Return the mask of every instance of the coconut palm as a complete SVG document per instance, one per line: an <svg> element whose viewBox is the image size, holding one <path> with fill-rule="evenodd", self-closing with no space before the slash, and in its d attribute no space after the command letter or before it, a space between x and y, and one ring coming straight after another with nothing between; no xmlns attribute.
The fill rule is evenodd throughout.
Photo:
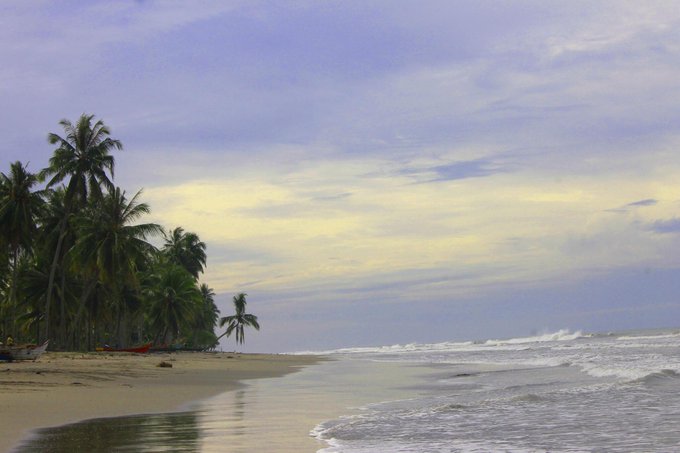
<svg viewBox="0 0 680 453"><path fill-rule="evenodd" d="M147 280L145 294L149 306L148 311L150 329L155 332L155 343L161 341L165 343L171 341L178 336L181 329L193 321L195 314L195 307L201 304L201 294L192 275L184 268L173 263L165 262L156 263L155 268Z"/></svg>
<svg viewBox="0 0 680 453"><path fill-rule="evenodd" d="M165 242L163 247L163 251L170 261L183 267L195 278L198 278L199 273L202 273L206 264L206 244L200 240L196 234L191 232L185 232L183 228L178 227L165 234Z"/></svg>
<svg viewBox="0 0 680 453"><path fill-rule="evenodd" d="M109 138L110 132L101 120L93 122L94 115L83 114L75 125L65 119L59 122L66 135L62 137L54 133L48 134L48 143L58 146L49 162L49 166L40 173L42 178L51 177L46 187L52 187L68 178L65 199L65 214L59 225L59 234L50 271L45 309L46 327L46 334L49 339L50 319L50 309L54 282L68 220L76 202L81 206L85 205L88 195L102 199L102 186L110 191L115 188L107 173L114 176L114 158L109 154L112 149L122 149L122 142Z"/></svg>
<svg viewBox="0 0 680 453"><path fill-rule="evenodd" d="M194 308L194 318L186 333L187 340L192 347L209 348L214 347L217 343L214 329L219 319L219 310L214 302L215 292L205 283L200 285L199 290L201 294L201 303Z"/></svg>
<svg viewBox="0 0 680 453"><path fill-rule="evenodd" d="M125 313L123 293L124 287L139 288L137 277L139 268L155 248L145 240L151 236L161 234L163 230L159 225L153 223L133 224L139 218L150 211L148 204L137 202L141 191L136 193L129 202L121 188L115 188L113 192L103 198L101 202L90 208L85 215L79 218L78 227L78 239L69 254L87 277L88 282L82 295L80 314L85 305L85 301L97 282L106 286L113 298L118 317L118 328ZM118 342L124 341L120 337Z"/></svg>
<svg viewBox="0 0 680 453"><path fill-rule="evenodd" d="M137 267L155 248L145 240L152 236L162 234L162 228L154 223L133 224L140 217L150 212L149 205L138 201L141 191L137 192L128 202L125 192L116 187L114 191L90 209L87 215L81 217L78 226L79 237L73 249L74 254L80 257L82 262L93 264L102 282L109 284L121 282L137 285L136 275Z"/></svg>
<svg viewBox="0 0 680 453"><path fill-rule="evenodd" d="M233 297L233 301L235 310L235 314L231 316L222 317L219 322L220 328L227 324L227 330L216 339L218 340L226 335L228 337L235 331L237 344L243 344L244 340L244 328L247 326L252 327L259 331L260 327L256 316L254 315L245 313L246 303L246 293L240 293Z"/></svg>
<svg viewBox="0 0 680 453"><path fill-rule="evenodd" d="M7 303L10 313L6 313L5 319L14 319L13 309L17 306L16 293L20 253L31 253L36 229L36 219L44 203L42 197L43 191L33 191L34 186L39 182L36 175L30 173L22 163L18 161L11 164L10 175L0 173L0 234L10 253L12 274Z"/></svg>
<svg viewBox="0 0 680 453"><path fill-rule="evenodd" d="M49 167L42 172L43 177L51 176L48 187L54 186L68 178L67 193L68 202L72 202L76 197L81 204L85 203L89 194L100 199L103 195L102 186L110 192L115 188L106 171L113 177L114 173L114 157L109 154L112 149L122 150L122 143L109 137L110 131L106 125L100 120L92 124L95 115L87 115L83 114L75 125L65 119L59 122L66 134L65 138L53 133L48 134L48 143L58 145L49 161Z"/></svg>

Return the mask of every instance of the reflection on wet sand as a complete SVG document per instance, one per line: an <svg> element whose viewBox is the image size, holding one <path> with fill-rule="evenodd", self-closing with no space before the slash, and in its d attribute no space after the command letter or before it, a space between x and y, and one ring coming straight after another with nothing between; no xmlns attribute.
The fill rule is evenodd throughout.
<svg viewBox="0 0 680 453"><path fill-rule="evenodd" d="M59 427L42 429L15 450L18 453L62 453L71 453L83 451L97 452L118 451L143 451L147 447L154 451L180 451L185 452L200 451L200 437L196 414L192 412L182 412L179 413L143 415L124 417L95 419Z"/></svg>

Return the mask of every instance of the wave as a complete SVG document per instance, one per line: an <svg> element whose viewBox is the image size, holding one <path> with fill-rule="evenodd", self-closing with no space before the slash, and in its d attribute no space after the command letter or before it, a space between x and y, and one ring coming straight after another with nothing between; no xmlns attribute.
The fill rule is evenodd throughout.
<svg viewBox="0 0 680 453"><path fill-rule="evenodd" d="M620 364L616 365L612 364L583 363L577 364L582 370L591 376L599 378L610 377L621 379L625 382L634 383L651 383L661 379L680 378L680 374L675 369L661 368L655 368L661 364L637 364L633 363L628 365Z"/></svg>
<svg viewBox="0 0 680 453"><path fill-rule="evenodd" d="M657 382L663 381L667 381L673 379L679 379L680 375L677 371L669 369L664 369L658 372L654 372L647 375L640 379L639 378L639 382L650 384Z"/></svg>
<svg viewBox="0 0 680 453"><path fill-rule="evenodd" d="M680 338L680 333L673 333L671 334L645 335L633 336L627 335L629 336L621 336L616 339L622 341L626 341L649 340L658 340L663 339Z"/></svg>
<svg viewBox="0 0 680 453"><path fill-rule="evenodd" d="M567 329L562 329L556 332L546 333L535 336L504 339L493 339L477 341L448 342L434 343L417 343L399 344L382 346L343 348L330 350L318 351L299 351L291 354L306 355L358 354L381 354L419 352L440 352L470 351L476 348L483 348L524 345L528 345L523 349L530 349L529 344L534 343L561 342L570 341L590 336L578 331L572 332Z"/></svg>
<svg viewBox="0 0 680 453"><path fill-rule="evenodd" d="M511 345L531 343L553 342L560 341L569 341L581 338L586 337L581 331L572 332L567 329L562 329L558 331L535 336L515 338L504 340L488 340L482 344L494 346L497 345Z"/></svg>
<svg viewBox="0 0 680 453"><path fill-rule="evenodd" d="M471 341L463 342L447 342L427 344L411 343L403 345L399 344L384 346L354 347L320 351L299 351L291 353L297 355L321 355L344 354L382 354L412 352L449 351L474 345L475 343Z"/></svg>
<svg viewBox="0 0 680 453"><path fill-rule="evenodd" d="M520 395L512 398L511 401L518 403L540 403L546 401L546 398L542 396L536 394L528 393L530 394Z"/></svg>

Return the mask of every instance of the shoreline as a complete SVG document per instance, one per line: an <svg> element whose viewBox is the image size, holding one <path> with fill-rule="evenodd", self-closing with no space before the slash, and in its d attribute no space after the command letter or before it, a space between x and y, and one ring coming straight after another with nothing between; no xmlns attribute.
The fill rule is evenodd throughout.
<svg viewBox="0 0 680 453"><path fill-rule="evenodd" d="M36 429L64 425L94 418L119 417L129 415L180 412L191 403L243 387L246 380L280 377L325 360L323 357L274 354L209 353L184 352L151 354L111 353L70 353L48 352L35 362L0 363L0 401L5 415L0 426L0 452L8 452L15 448ZM158 367L161 362L169 363L173 367Z"/></svg>

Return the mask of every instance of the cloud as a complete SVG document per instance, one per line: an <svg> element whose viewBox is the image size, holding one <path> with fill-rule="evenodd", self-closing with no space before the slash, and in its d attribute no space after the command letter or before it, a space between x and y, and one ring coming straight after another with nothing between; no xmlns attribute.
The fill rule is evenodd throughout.
<svg viewBox="0 0 680 453"><path fill-rule="evenodd" d="M486 159L479 159L471 161L457 162L450 164L433 167L429 169L438 175L432 182L440 181L459 180L469 178L490 176L499 172L504 171L500 166Z"/></svg>
<svg viewBox="0 0 680 453"><path fill-rule="evenodd" d="M503 167L489 159L474 159L476 160L460 161L438 165L427 165L427 162L419 164L421 166L408 165L397 170L397 174L407 176L415 179L419 183L425 183L469 179L490 176L497 173L505 171Z"/></svg>
<svg viewBox="0 0 680 453"><path fill-rule="evenodd" d="M651 230L657 233L663 234L672 233L680 233L680 218L671 218L673 219L662 220L658 220L651 224L650 227Z"/></svg>
<svg viewBox="0 0 680 453"><path fill-rule="evenodd" d="M647 207L654 206L658 204L658 200L654 199L645 199L637 201L628 203L622 206L617 208L607 209L604 211L615 213L626 213L630 211L629 207L630 208Z"/></svg>
<svg viewBox="0 0 680 453"><path fill-rule="evenodd" d="M118 182L132 193L142 186L156 222L197 232L208 244L209 264L205 280L219 291L253 290L257 294L286 296L292 308L297 293L323 317L324 309L341 311L343 297L374 304L426 301L436 308L456 298L508 284L520 290L540 282L573 281L585 275L624 266L674 266L677 246L677 217L680 123L674 121L680 101L680 13L670 2L504 2L397 1L351 2L232 2L189 4L178 2L73 2L69 8L51 3L6 2L0 8L0 90L5 108L0 111L0 152L8 162L28 159L35 170L46 164L52 150L44 143L47 132L58 131L57 121L91 111L104 120L127 148L116 156Z"/></svg>
<svg viewBox="0 0 680 453"><path fill-rule="evenodd" d="M629 203L625 206L630 207L640 207L653 206L657 204L659 200L651 199L643 199L645 200L641 200L634 202Z"/></svg>

